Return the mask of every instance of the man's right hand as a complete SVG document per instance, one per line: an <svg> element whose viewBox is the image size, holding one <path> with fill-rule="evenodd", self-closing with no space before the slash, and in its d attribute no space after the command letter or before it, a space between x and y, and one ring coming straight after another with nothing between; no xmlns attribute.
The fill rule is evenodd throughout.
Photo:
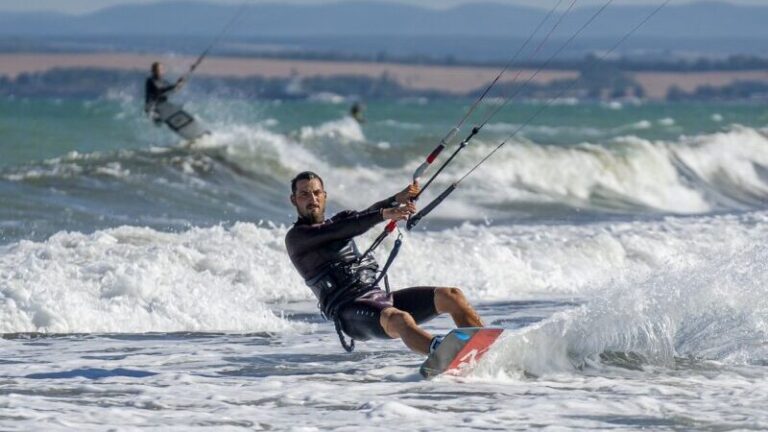
<svg viewBox="0 0 768 432"><path fill-rule="evenodd" d="M383 209L382 211L382 215L385 220L394 220L396 221L405 220L412 215L416 213L417 209L415 203L409 201L405 206Z"/></svg>

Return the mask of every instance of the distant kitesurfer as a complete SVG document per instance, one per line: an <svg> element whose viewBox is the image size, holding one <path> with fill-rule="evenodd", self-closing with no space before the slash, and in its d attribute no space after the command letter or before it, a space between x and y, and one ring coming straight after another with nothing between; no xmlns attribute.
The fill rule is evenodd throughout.
<svg viewBox="0 0 768 432"><path fill-rule="evenodd" d="M319 306L325 317L334 321L343 344L342 331L354 340L364 341L373 338L400 338L411 350L423 354L433 351L440 342L440 337L433 337L418 325L443 313L449 313L458 327L480 327L484 325L459 288L427 287L413 287L387 293L374 284L378 265L372 257L362 257L353 239L386 220L403 220L415 213L416 207L412 200L419 192L419 185L412 184L401 192L362 211L344 210L326 221L325 216L327 194L322 179L313 172L302 172L293 179L290 199L298 214L298 220L286 235L285 242L291 261L319 301Z"/></svg>
<svg viewBox="0 0 768 432"><path fill-rule="evenodd" d="M354 102L350 109L350 113L351 117L355 119L359 123L365 123L366 121L364 114L365 106L359 102Z"/></svg>
<svg viewBox="0 0 768 432"><path fill-rule="evenodd" d="M151 65L151 76L147 78L145 85L145 112L157 123L161 123L161 119L157 115L155 111L156 105L167 101L170 94L182 88L185 83L185 77L180 77L175 84L171 84L163 78L164 72L164 67L162 63L156 62Z"/></svg>

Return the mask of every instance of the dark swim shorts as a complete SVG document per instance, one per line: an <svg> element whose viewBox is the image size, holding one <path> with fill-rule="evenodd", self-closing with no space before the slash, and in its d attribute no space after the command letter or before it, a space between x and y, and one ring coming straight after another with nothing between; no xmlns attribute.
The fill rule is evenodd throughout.
<svg viewBox="0 0 768 432"><path fill-rule="evenodd" d="M340 309L338 316L343 332L354 340L363 341L374 338L385 339L390 339L380 324L381 312L385 309L393 307L409 313L418 324L431 320L438 315L434 302L436 287L415 287L396 291L388 295L382 289L375 289L360 296Z"/></svg>

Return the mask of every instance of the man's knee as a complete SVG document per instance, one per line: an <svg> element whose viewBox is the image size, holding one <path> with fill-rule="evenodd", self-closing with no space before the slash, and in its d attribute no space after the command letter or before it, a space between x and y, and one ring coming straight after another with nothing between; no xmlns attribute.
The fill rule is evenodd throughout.
<svg viewBox="0 0 768 432"><path fill-rule="evenodd" d="M381 324L387 334L394 338L399 336L402 331L408 328L412 328L417 326L417 324L413 317L407 312L394 308L389 308L382 311L381 318Z"/></svg>
<svg viewBox="0 0 768 432"><path fill-rule="evenodd" d="M466 304L467 301L461 289L453 287L449 287L445 288L437 288L435 292L435 303L438 309L450 308Z"/></svg>

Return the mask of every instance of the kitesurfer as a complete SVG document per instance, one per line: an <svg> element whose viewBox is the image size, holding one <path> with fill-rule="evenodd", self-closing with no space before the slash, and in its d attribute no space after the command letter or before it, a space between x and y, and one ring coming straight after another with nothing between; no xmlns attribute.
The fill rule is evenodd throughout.
<svg viewBox="0 0 768 432"><path fill-rule="evenodd" d="M167 102L168 95L182 88L186 82L184 77L180 77L174 84L170 84L164 77L164 65L159 62L154 62L151 67L151 76L147 78L145 85L145 112L157 123L161 122L155 111L156 104Z"/></svg>
<svg viewBox="0 0 768 432"><path fill-rule="evenodd" d="M365 106L359 102L354 102L350 108L350 116L355 119L358 123L362 124L366 122L364 115Z"/></svg>
<svg viewBox="0 0 768 432"><path fill-rule="evenodd" d="M378 265L372 257L361 255L353 239L386 220L404 220L417 211L412 199L419 193L419 185L412 184L397 194L375 204L363 211L343 211L326 220L325 215L327 195L322 178L311 172L302 172L293 179L290 199L298 214L298 219L286 235L285 242L290 259L318 300L320 309L326 318L334 321L345 349L351 350L343 339L341 331L353 339L362 341L374 338L400 338L411 350L423 354L431 352L441 342L418 325L444 313L449 313L458 327L482 327L483 323L475 310L471 307L460 289L443 287L413 287L387 293L374 284Z"/></svg>

